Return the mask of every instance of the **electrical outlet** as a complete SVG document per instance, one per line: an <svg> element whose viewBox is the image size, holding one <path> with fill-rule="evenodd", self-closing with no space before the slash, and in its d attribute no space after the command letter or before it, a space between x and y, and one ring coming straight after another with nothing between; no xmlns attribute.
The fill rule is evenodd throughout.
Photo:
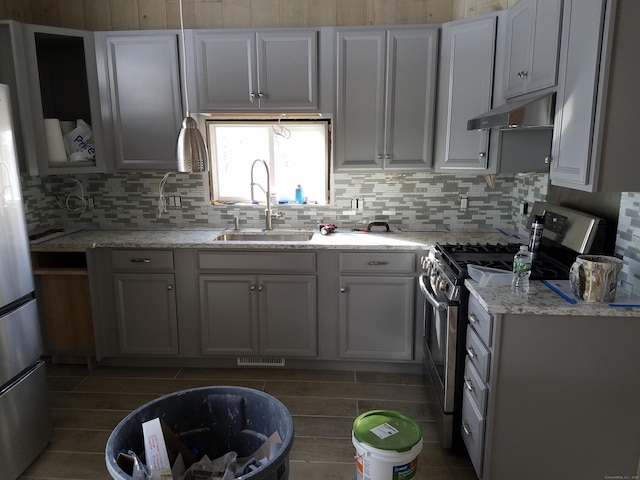
<svg viewBox="0 0 640 480"><path fill-rule="evenodd" d="M460 205L460 211L466 211L468 207L468 198L466 194L461 194L459 195Z"/></svg>

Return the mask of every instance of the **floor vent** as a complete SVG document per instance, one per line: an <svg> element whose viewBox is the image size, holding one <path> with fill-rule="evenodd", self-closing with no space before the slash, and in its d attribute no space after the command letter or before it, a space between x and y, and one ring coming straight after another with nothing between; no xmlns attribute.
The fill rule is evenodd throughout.
<svg viewBox="0 0 640 480"><path fill-rule="evenodd" d="M250 356L246 357L237 357L237 366L278 366L285 367L285 358L269 357Z"/></svg>

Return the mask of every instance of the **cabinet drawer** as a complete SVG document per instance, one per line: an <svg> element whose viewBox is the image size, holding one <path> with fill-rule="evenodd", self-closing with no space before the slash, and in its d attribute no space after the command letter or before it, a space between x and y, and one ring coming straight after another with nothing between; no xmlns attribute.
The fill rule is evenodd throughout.
<svg viewBox="0 0 640 480"><path fill-rule="evenodd" d="M488 393L488 388L483 380L471 362L469 358L465 358L464 383L464 388L474 400L478 408L479 412L485 416Z"/></svg>
<svg viewBox="0 0 640 480"><path fill-rule="evenodd" d="M316 267L316 252L245 252L241 253L205 252L200 252L198 258L198 266L201 270L205 269L219 271L225 271L259 273L315 273Z"/></svg>
<svg viewBox="0 0 640 480"><path fill-rule="evenodd" d="M367 253L364 252L360 253L340 253L340 273L372 273L376 272L385 273L413 273L415 270L415 254L411 253L405 253L375 252Z"/></svg>
<svg viewBox="0 0 640 480"><path fill-rule="evenodd" d="M466 349L466 357L476 369L482 380L486 383L488 383L490 358L490 353L486 346L482 342L472 327L467 327Z"/></svg>
<svg viewBox="0 0 640 480"><path fill-rule="evenodd" d="M174 266L173 251L169 250L142 250L129 249L125 250L111 250L111 260L113 271L147 272L173 270Z"/></svg>
<svg viewBox="0 0 640 480"><path fill-rule="evenodd" d="M476 298L472 296L469 297L468 312L468 319L469 323L475 330L487 347L492 346L492 338L493 324L494 320L493 315L486 311Z"/></svg>
<svg viewBox="0 0 640 480"><path fill-rule="evenodd" d="M461 428L461 433L472 463L479 479L482 475L484 442L485 420L478 410L472 398L466 389L463 394Z"/></svg>

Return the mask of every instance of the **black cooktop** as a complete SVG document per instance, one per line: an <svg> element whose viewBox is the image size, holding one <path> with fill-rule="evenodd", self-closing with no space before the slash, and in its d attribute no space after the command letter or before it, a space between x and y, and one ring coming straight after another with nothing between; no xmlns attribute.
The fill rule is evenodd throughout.
<svg viewBox="0 0 640 480"><path fill-rule="evenodd" d="M448 264L457 278L464 278L468 277L466 265L471 264L511 271L513 263L513 258L520 248L521 243L489 244L437 244L436 249L440 254L441 260ZM534 255L531 280L559 280L568 279L570 268L541 251Z"/></svg>

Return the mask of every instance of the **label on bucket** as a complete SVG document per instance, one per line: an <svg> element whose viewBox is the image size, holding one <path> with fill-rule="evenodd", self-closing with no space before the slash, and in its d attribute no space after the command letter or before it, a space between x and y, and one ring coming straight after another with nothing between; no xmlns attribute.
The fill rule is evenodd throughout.
<svg viewBox="0 0 640 480"><path fill-rule="evenodd" d="M409 480L413 478L416 472L417 466L417 458L408 463L404 465L398 466L393 466L393 471L392 480Z"/></svg>
<svg viewBox="0 0 640 480"><path fill-rule="evenodd" d="M369 430L379 438L383 439L387 438L399 432L396 428L391 425L387 423L384 423L380 425Z"/></svg>
<svg viewBox="0 0 640 480"><path fill-rule="evenodd" d="M376 480L380 478L381 473L379 466L375 467L372 462L365 460L364 456L356 455L357 480ZM417 458L406 464L392 467L392 474L391 478L385 477L389 480L412 480L417 470Z"/></svg>

